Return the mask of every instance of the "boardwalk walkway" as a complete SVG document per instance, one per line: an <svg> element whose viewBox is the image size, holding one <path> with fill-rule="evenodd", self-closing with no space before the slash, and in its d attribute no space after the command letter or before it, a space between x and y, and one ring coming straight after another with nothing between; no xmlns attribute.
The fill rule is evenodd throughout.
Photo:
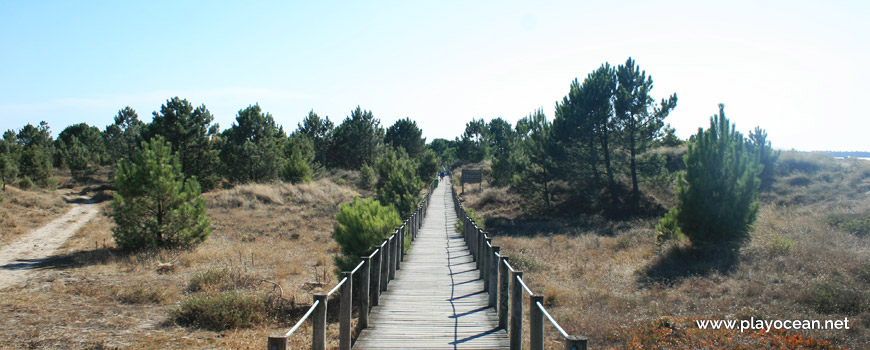
<svg viewBox="0 0 870 350"><path fill-rule="evenodd" d="M502 329L497 329L497 316L494 308L488 306L488 297L484 290L483 283L461 235L455 231L456 216L450 192L449 183L445 180L433 193L428 211L411 253L406 256L389 287L380 297L380 305L372 309L369 328L362 331L353 348L358 349L509 349L508 334Z"/></svg>

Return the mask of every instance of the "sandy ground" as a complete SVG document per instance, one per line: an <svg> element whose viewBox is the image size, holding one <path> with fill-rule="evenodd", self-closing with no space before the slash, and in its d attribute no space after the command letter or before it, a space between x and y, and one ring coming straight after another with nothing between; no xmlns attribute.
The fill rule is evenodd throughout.
<svg viewBox="0 0 870 350"><path fill-rule="evenodd" d="M25 282L31 270L36 269L81 227L99 212L99 206L90 202L88 198L82 197L75 199L76 204L64 215L51 221L42 227L34 230L12 242L0 249L0 290Z"/></svg>

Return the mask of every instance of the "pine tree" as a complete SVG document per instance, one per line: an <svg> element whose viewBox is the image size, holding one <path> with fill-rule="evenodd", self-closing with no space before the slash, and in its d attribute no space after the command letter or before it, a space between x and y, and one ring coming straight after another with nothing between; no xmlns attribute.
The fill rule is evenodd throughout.
<svg viewBox="0 0 870 350"><path fill-rule="evenodd" d="M520 133L524 136L521 143L523 157L519 164L519 173L514 177L512 186L523 198L524 208L527 212L546 213L551 207L551 188L556 166L551 154L552 141L550 135L550 125L541 109L532 114L516 123Z"/></svg>
<svg viewBox="0 0 870 350"><path fill-rule="evenodd" d="M370 111L363 110L358 106L341 124L336 127L333 133L333 141L331 147L331 152L337 166L347 169L358 169L365 163L373 164L382 148L384 137L384 130L380 125L380 120L375 118Z"/></svg>
<svg viewBox="0 0 870 350"><path fill-rule="evenodd" d="M194 108L191 103L178 97L173 97L161 106L160 112L153 112L153 118L142 138L148 140L158 135L163 136L166 141L170 143L173 151L177 156L181 165L183 174L187 177L195 177L205 190L213 188L217 183L219 179L217 172L220 161L218 155L218 150L212 147L212 142L218 131L218 125L212 125L213 117L204 105Z"/></svg>
<svg viewBox="0 0 870 350"><path fill-rule="evenodd" d="M390 148L377 160L375 168L378 174L378 179L376 187L378 199L382 205L395 207L398 211L401 217L407 217L415 210L420 194L424 184L417 176L415 163L401 149L397 151Z"/></svg>
<svg viewBox="0 0 870 350"><path fill-rule="evenodd" d="M330 117L320 118L312 109L299 125L296 132L305 136L312 141L315 154L314 160L320 165L324 167L333 165L334 161L330 152L332 145L334 126L333 122L328 119Z"/></svg>
<svg viewBox="0 0 870 350"><path fill-rule="evenodd" d="M225 176L232 182L240 183L269 181L278 177L283 160L281 156L281 143L286 136L281 127L276 124L271 114L263 113L259 105L255 104L239 111L235 123L221 134L222 146L220 150L220 157L223 163Z"/></svg>
<svg viewBox="0 0 870 350"><path fill-rule="evenodd" d="M755 156L763 167L759 176L761 183L760 188L763 190L769 189L774 180L774 171L775 165L780 155L780 151L773 151L770 141L767 140L767 135L766 131L757 126L749 135L747 145L749 152Z"/></svg>
<svg viewBox="0 0 870 350"><path fill-rule="evenodd" d="M677 208L676 216L681 232L687 236L696 247L713 247L723 244L727 245L739 243L747 239L759 208L757 198L760 181L757 177L761 170L756 158L750 155L745 149L743 136L735 128L724 115L724 105L719 104L719 115L711 117L710 129L705 130L699 129L694 142L690 144L685 158L686 174L678 186L678 196L680 201Z"/></svg>
<svg viewBox="0 0 870 350"><path fill-rule="evenodd" d="M113 203L113 218L117 225L113 230L113 236L119 248L131 250L136 249L164 247L184 247L203 242L211 234L210 221L206 213L205 201L201 194L198 182L194 179L185 179L179 163L170 146L163 138L158 136L149 142L143 142L140 150L129 160L124 160L120 163L115 179L117 190Z"/></svg>
<svg viewBox="0 0 870 350"><path fill-rule="evenodd" d="M650 144L655 140L664 125L663 121L676 105L677 100L676 93L666 100L662 100L660 107L656 107L653 99L650 95L653 85L652 78L639 68L632 59L628 58L625 64L618 67L616 72L618 84L615 94L615 118L624 147L629 153L629 167L632 185L632 191L631 202L634 210L639 206L640 193L638 183L638 174L637 155L645 151Z"/></svg>
<svg viewBox="0 0 870 350"><path fill-rule="evenodd" d="M412 158L417 158L423 150L425 146L425 138L422 137L422 130L417 126L416 122L406 117L406 118L397 120L394 124L386 129L385 139L385 143L396 148L402 148Z"/></svg>
<svg viewBox="0 0 870 350"><path fill-rule="evenodd" d="M338 256L334 259L339 271L347 271L352 269L359 260L359 257L370 253L376 244L380 244L385 239L402 223L397 211L391 206L383 205L371 198L361 200L355 197L351 203L341 204L335 217L336 221L334 228L333 237L340 247L342 255Z"/></svg>
<svg viewBox="0 0 870 350"><path fill-rule="evenodd" d="M18 174L19 155L18 154L18 146L15 141L14 133L8 132L6 134L9 138L0 139L0 184L2 184L2 190L6 191L6 185L15 181Z"/></svg>
<svg viewBox="0 0 870 350"><path fill-rule="evenodd" d="M314 147L312 141L303 134L297 132L291 135L286 141L284 145L284 153L285 159L281 174L283 180L291 183L310 182L312 178L315 153Z"/></svg>
<svg viewBox="0 0 870 350"><path fill-rule="evenodd" d="M111 164L116 164L120 159L129 158L135 153L142 140L142 135L145 125L139 118L135 110L128 106L118 111L114 119L114 123L106 127L103 133L108 153L107 162Z"/></svg>
<svg viewBox="0 0 870 350"><path fill-rule="evenodd" d="M42 187L47 187L51 184L52 154L52 141L48 124L43 121L37 126L28 123L18 132L17 141L21 148L19 160L19 169L21 177L27 177L34 183Z"/></svg>

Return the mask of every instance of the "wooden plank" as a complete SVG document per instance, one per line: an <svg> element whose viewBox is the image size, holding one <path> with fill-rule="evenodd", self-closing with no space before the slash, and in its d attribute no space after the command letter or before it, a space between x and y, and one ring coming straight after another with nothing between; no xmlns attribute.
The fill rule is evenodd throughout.
<svg viewBox="0 0 870 350"><path fill-rule="evenodd" d="M507 349L509 345L508 333L498 327L498 318L494 308L488 306L489 298L474 262L461 234L454 231L456 212L448 186L441 186L434 191L421 228L418 233L412 247L396 274L396 278L380 296L378 306L372 308L369 318L369 327L361 332L353 347L353 349Z"/></svg>

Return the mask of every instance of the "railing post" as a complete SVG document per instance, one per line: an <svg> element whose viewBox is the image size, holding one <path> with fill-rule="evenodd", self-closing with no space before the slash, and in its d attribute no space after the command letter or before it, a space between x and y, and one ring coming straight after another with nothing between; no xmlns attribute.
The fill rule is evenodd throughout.
<svg viewBox="0 0 870 350"><path fill-rule="evenodd" d="M320 301L312 316L312 350L325 350L326 338L326 326L327 304L327 294L323 293L315 293L313 297L315 302Z"/></svg>
<svg viewBox="0 0 870 350"><path fill-rule="evenodd" d="M351 329L352 307L352 289L352 272L346 271L342 273L342 279L346 278L341 290L339 312L339 336L340 350L351 350Z"/></svg>
<svg viewBox="0 0 870 350"><path fill-rule="evenodd" d="M358 326L360 330L367 328L368 324L370 301L371 296L370 289L370 279L372 268L371 259L367 256L361 258L364 264L361 271L360 288L359 320Z"/></svg>
<svg viewBox="0 0 870 350"><path fill-rule="evenodd" d="M371 306L375 306L379 305L379 297L381 289L381 272L382 254L383 248L382 246L378 249L378 253L373 256L374 260L372 264L373 279L371 282L371 291L372 295L371 302Z"/></svg>
<svg viewBox="0 0 870 350"><path fill-rule="evenodd" d="M488 291L488 265L490 258L490 251L489 246L487 243L492 241L488 237L487 239L485 233L481 235L484 237L483 242L481 246L481 255L479 272L480 274L480 278L483 279L484 291Z"/></svg>
<svg viewBox="0 0 870 350"><path fill-rule="evenodd" d="M588 338L584 336L569 336L564 340L565 346L565 350L587 350L588 342Z"/></svg>
<svg viewBox="0 0 870 350"><path fill-rule="evenodd" d="M270 335L268 339L267 348L269 350L288 350L288 337L284 335Z"/></svg>
<svg viewBox="0 0 870 350"><path fill-rule="evenodd" d="M500 253L500 247L496 246L492 247L492 252L489 267L489 301L488 305L497 308L498 284L498 280L499 258L495 255Z"/></svg>
<svg viewBox="0 0 870 350"><path fill-rule="evenodd" d="M405 232L406 228L403 226L398 229L397 232L400 244L399 245L398 255L396 267L397 270L400 270L400 266L402 261L404 261L404 252Z"/></svg>
<svg viewBox="0 0 870 350"><path fill-rule="evenodd" d="M511 271L511 297L510 315L511 313L509 330L510 336L510 350L522 350L522 320L523 290L520 283L523 273L522 271Z"/></svg>
<svg viewBox="0 0 870 350"><path fill-rule="evenodd" d="M507 329L508 309L508 296L510 279L509 278L509 270L506 264L509 260L508 256L502 255L499 260L499 294L498 317L498 328Z"/></svg>
<svg viewBox="0 0 870 350"><path fill-rule="evenodd" d="M538 294L530 295L529 312L530 338L530 350L543 350L544 338L543 339L544 326L543 313L537 304L540 302L543 306L543 295Z"/></svg>
<svg viewBox="0 0 870 350"><path fill-rule="evenodd" d="M485 233L480 229L476 227L476 248L478 256L477 267L481 272L481 276L483 275L482 270L485 268L484 261L486 257L485 254Z"/></svg>
<svg viewBox="0 0 870 350"><path fill-rule="evenodd" d="M395 279L395 275L397 262L397 248L399 244L396 233L394 233L390 238L390 248L389 255L390 253L389 275L389 279L391 280Z"/></svg>
<svg viewBox="0 0 870 350"><path fill-rule="evenodd" d="M384 244L382 250L382 261L381 292L386 291L390 278L389 276L390 256L391 255L390 250L391 248L389 239L385 239Z"/></svg>

